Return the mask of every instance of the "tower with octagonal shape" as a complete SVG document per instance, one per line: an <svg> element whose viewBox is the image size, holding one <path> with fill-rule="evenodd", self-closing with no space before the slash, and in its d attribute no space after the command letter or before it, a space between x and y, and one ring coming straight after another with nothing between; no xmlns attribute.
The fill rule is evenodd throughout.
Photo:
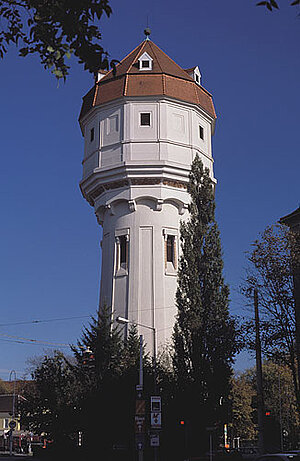
<svg viewBox="0 0 300 461"><path fill-rule="evenodd" d="M153 348L153 336L149 327L156 330L157 347L165 344L171 337L176 314L175 297L177 285L178 258L180 251L180 221L188 218L188 203L187 182L192 161L198 153L214 182L211 137L213 133L216 117L211 94L201 86L201 75L198 66L185 70L178 65L150 40L146 39L117 65L115 71L100 73L94 86L84 97L79 120L84 138L83 178L80 184L82 194L94 209L99 223L103 228L102 249L102 264L100 294L100 305L107 304L111 309L113 320L120 316L149 328L138 327L144 336L149 350Z"/></svg>

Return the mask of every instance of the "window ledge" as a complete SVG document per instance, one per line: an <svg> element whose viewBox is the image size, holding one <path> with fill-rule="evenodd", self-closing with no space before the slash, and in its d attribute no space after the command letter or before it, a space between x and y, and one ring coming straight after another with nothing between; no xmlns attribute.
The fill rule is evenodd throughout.
<svg viewBox="0 0 300 461"><path fill-rule="evenodd" d="M174 266L173 263L169 262L167 262L167 266L165 270L165 275L170 276L174 276L176 277L177 275L177 271Z"/></svg>
<svg viewBox="0 0 300 461"><path fill-rule="evenodd" d="M118 269L115 275L115 277L120 277L127 276L128 274L128 270L124 268L123 269L122 267Z"/></svg>

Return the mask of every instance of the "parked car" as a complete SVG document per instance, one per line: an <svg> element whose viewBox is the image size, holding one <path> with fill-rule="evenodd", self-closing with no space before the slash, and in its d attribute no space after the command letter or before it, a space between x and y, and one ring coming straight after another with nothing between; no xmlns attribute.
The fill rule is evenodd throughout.
<svg viewBox="0 0 300 461"><path fill-rule="evenodd" d="M290 452L286 453L279 453L265 454L255 458L255 461L300 461L300 453L295 453Z"/></svg>

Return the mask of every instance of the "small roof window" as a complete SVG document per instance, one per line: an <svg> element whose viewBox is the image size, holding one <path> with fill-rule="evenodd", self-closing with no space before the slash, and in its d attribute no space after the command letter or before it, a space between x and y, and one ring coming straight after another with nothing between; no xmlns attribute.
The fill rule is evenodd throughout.
<svg viewBox="0 0 300 461"><path fill-rule="evenodd" d="M199 85L201 85L201 73L198 66L195 66L195 67L188 69L186 69L186 71L190 77L192 77L195 82Z"/></svg>
<svg viewBox="0 0 300 461"><path fill-rule="evenodd" d="M139 70L143 71L144 70L152 70L152 64L153 60L149 54L145 52L138 58L139 64Z"/></svg>

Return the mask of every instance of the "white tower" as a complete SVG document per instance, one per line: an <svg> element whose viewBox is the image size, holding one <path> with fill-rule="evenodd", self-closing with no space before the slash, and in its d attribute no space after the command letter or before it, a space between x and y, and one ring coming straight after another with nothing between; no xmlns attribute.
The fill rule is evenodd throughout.
<svg viewBox="0 0 300 461"><path fill-rule="evenodd" d="M116 73L99 74L98 83L84 96L80 117L80 123L85 142L83 166L83 178L80 184L83 195L94 208L99 224L103 227L100 302L111 306L113 318L120 316L156 329L158 346L164 344L171 336L176 313L174 298L176 293L180 221L188 217L187 207L189 200L186 188L191 163L197 152L213 178L213 163L211 141L216 116L211 96L201 85L201 76L198 66L184 71L151 41L146 39L116 66ZM141 329L149 349L153 348L153 337L150 329Z"/></svg>

